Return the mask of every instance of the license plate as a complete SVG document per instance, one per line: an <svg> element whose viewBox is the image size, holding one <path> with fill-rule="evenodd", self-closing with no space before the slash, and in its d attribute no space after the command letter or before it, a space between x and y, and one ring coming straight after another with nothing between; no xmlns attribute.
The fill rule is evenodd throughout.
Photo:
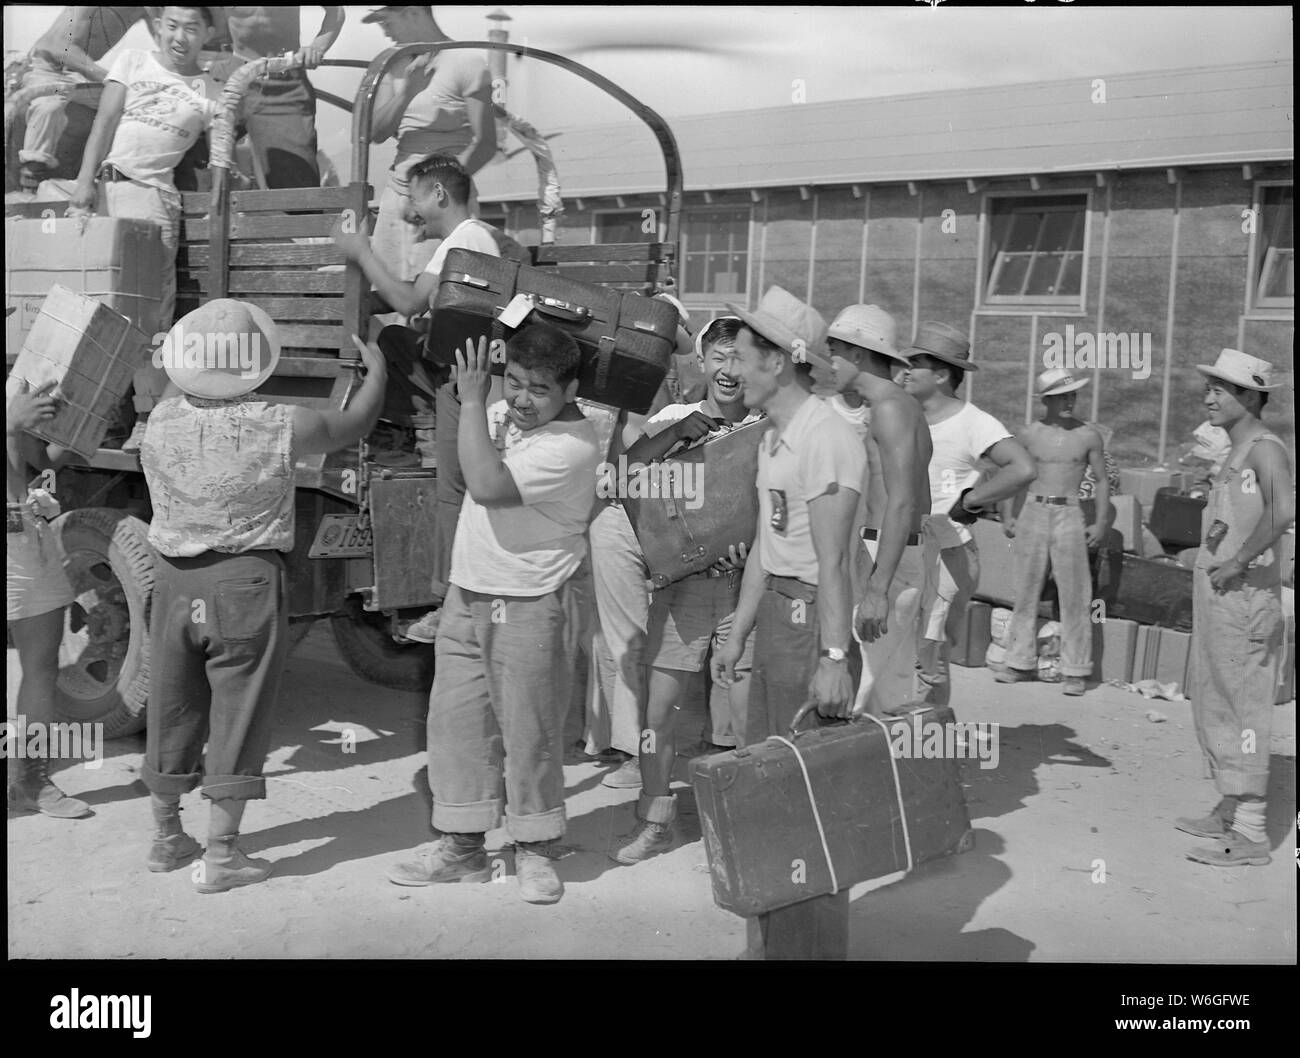
<svg viewBox="0 0 1300 1058"><path fill-rule="evenodd" d="M317 530L313 544L309 551L309 558L370 557L373 550L373 535L370 526L360 526L360 516L351 514L329 514L323 516Z"/></svg>

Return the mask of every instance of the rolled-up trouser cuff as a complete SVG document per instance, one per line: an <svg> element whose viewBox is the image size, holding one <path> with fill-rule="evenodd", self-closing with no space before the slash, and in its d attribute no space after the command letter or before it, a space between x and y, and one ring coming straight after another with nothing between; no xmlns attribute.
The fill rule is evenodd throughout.
<svg viewBox="0 0 1300 1058"><path fill-rule="evenodd" d="M266 780L260 776L232 775L206 775L203 780L202 795L210 800L243 800L266 799Z"/></svg>
<svg viewBox="0 0 1300 1058"><path fill-rule="evenodd" d="M676 818L677 804L677 799L674 794L657 796L642 794L638 797L636 812L638 818L650 823L665 824L670 823Z"/></svg>
<svg viewBox="0 0 1300 1058"><path fill-rule="evenodd" d="M1221 796L1241 797L1246 796L1265 797L1267 791L1268 771L1246 772L1234 770L1219 770L1215 772L1211 766L1212 777Z"/></svg>
<svg viewBox="0 0 1300 1058"><path fill-rule="evenodd" d="M146 760L142 765L141 776L150 793L167 794L184 794L196 789L203 779L202 772L183 774L166 774L156 771Z"/></svg>
<svg viewBox="0 0 1300 1058"><path fill-rule="evenodd" d="M499 826L502 818L503 801L499 798L460 804L447 804L435 800L432 815L432 824L435 830L442 832L459 833L485 833Z"/></svg>
<svg viewBox="0 0 1300 1058"><path fill-rule="evenodd" d="M536 842L552 840L564 836L566 826L565 807L561 806L539 813L524 815L515 815L506 810L506 828L509 835L515 842Z"/></svg>

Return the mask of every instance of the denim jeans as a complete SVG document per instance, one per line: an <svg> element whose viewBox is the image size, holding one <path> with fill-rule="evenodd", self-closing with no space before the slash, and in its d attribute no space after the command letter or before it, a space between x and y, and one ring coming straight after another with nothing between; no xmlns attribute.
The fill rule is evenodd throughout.
<svg viewBox="0 0 1300 1058"><path fill-rule="evenodd" d="M145 759L141 774L148 789L158 793L186 793L202 783L205 798L242 800L265 798L264 769L284 662L288 652L287 581L282 554L272 551L254 551L236 555L208 552L193 558L158 557L150 616L151 663Z"/></svg>
<svg viewBox="0 0 1300 1058"><path fill-rule="evenodd" d="M1016 522L1013 554L1015 573L1014 608L1008 629L1006 663L1009 668L1032 671L1037 669L1037 614L1049 558L1059 597L1061 621L1061 674L1066 677L1088 677L1092 672L1091 583L1083 515L1076 498L1064 505L1041 503L1029 495Z"/></svg>
<svg viewBox="0 0 1300 1058"><path fill-rule="evenodd" d="M507 830L516 842L539 842L563 836L565 828L563 760L563 724L569 700L571 675L565 650L567 584L558 591L538 597L498 597L451 586L443 607L435 648L436 669L427 718L428 778L434 801L432 827L441 832L482 833L499 826L504 806Z"/></svg>

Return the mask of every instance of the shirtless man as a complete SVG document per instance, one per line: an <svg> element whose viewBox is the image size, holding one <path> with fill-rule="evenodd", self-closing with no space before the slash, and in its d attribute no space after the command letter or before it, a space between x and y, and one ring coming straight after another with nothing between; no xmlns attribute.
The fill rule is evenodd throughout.
<svg viewBox="0 0 1300 1058"><path fill-rule="evenodd" d="M851 568L855 593L854 634L862 647L863 669L854 712L884 713L913 701L918 623L926 576L921 534L922 520L931 507L928 466L932 452L931 435L920 404L891 380L894 371L909 360L896 350L896 324L890 315L875 305L854 305L843 310L829 327L827 343L835 365L837 389L857 394L871 409L865 440L869 466L856 521L864 546L855 550Z"/></svg>
<svg viewBox="0 0 1300 1058"><path fill-rule="evenodd" d="M1016 436L1035 461L1036 476L1015 500L1011 518L1005 522L1006 535L1014 537L1015 606L1009 627L1005 668L995 673L998 682L1013 683L1037 678L1036 616L1049 556L1060 599L1063 690L1066 695L1081 695L1092 669L1089 609L1091 586L1087 549L1100 543L1109 524L1109 484L1105 475L1103 439L1095 429L1072 415L1078 392L1089 379L1073 376L1067 369L1051 369L1038 376L1035 390L1047 410L1041 420L1022 427ZM1096 521L1085 527L1078 498L1080 482L1088 465L1092 466L1096 481Z"/></svg>
<svg viewBox="0 0 1300 1058"><path fill-rule="evenodd" d="M38 97L28 105L23 146L19 152L22 185L25 190L34 190L46 173L58 166L57 148L68 124L66 113L68 101L67 89L78 83L103 83L108 70L98 62L139 21L144 20L153 34L151 19L161 9L141 7L74 6L65 8L32 48L30 62L21 82L22 89L55 83L63 87L62 93Z"/></svg>
<svg viewBox="0 0 1300 1058"><path fill-rule="evenodd" d="M304 71L316 68L337 38L345 19L342 6L323 6L325 14L316 37L305 46L301 45L300 7L293 6L224 7L225 21L234 58L225 66L224 77L247 61L293 52L302 66L280 74L273 74L252 83L244 96L241 126L248 133L258 185L269 188L320 186L315 123L316 95Z"/></svg>

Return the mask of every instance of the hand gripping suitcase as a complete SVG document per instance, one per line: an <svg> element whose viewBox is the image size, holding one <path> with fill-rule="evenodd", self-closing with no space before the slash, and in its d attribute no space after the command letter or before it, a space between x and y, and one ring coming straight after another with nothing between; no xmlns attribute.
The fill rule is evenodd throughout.
<svg viewBox="0 0 1300 1058"><path fill-rule="evenodd" d="M1172 557L1148 559L1104 548L1098 553L1094 583L1098 598L1105 604L1105 618L1124 618L1142 624L1192 631L1192 597L1193 571L1182 566Z"/></svg>
<svg viewBox="0 0 1300 1058"><path fill-rule="evenodd" d="M845 890L856 883L910 869L914 864L970 848L973 840L956 757L952 711L927 707L899 718L864 718L693 760L691 773L717 905L742 916L754 916L809 899ZM939 755L925 752L934 732L939 731ZM966 729L966 746L974 735Z"/></svg>
<svg viewBox="0 0 1300 1058"><path fill-rule="evenodd" d="M758 447L767 423L762 420L739 427L637 472L621 457L616 470L617 488L644 555L654 587L660 588L706 569L728 554L730 546L753 544L758 514L756 479Z"/></svg>
<svg viewBox="0 0 1300 1058"><path fill-rule="evenodd" d="M639 413L647 412L671 365L680 320L676 308L666 302L569 278L552 269L538 268L460 248L448 252L433 308L425 354L442 365L454 365L456 351L465 349L466 340L507 339L527 321L541 320L564 330L574 336L583 354L578 397ZM493 364L494 373L504 372L504 360L498 357ZM513 315L506 311L517 298L521 299Z"/></svg>
<svg viewBox="0 0 1300 1058"><path fill-rule="evenodd" d="M1181 549L1198 547L1202 540L1202 515L1208 501L1203 496L1193 497L1173 488L1165 487L1157 490L1148 523L1151 531L1162 545Z"/></svg>

